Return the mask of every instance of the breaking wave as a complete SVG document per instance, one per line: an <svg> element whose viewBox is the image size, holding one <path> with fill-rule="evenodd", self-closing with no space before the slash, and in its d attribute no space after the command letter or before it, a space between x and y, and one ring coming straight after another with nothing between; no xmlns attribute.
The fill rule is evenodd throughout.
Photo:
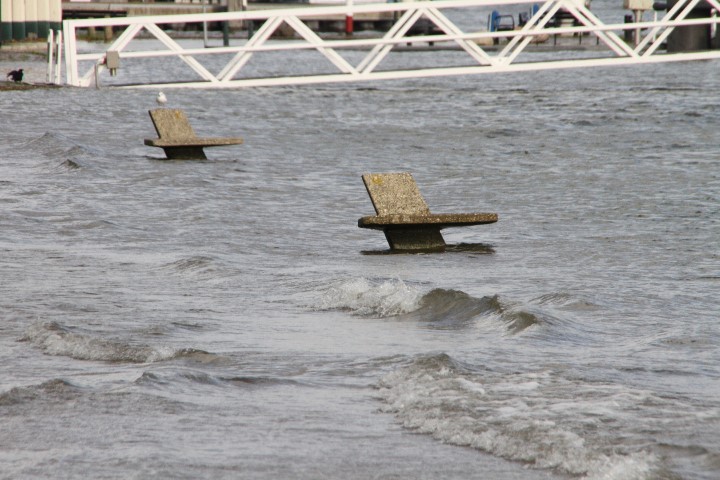
<svg viewBox="0 0 720 480"><path fill-rule="evenodd" d="M423 295L418 289L405 283L401 280L391 280L379 282L373 282L364 278L340 282L332 286L323 294L315 308L319 310L341 310L348 311L355 315L364 316L389 317L411 312L419 308Z"/></svg>
<svg viewBox="0 0 720 480"><path fill-rule="evenodd" d="M650 393L607 384L594 384L564 377L550 370L521 373L498 373L463 364L445 354L417 357L412 363L385 376L378 384L379 395L386 404L382 411L394 414L404 427L419 433L428 434L445 443L474 448L510 460L522 462L533 468L548 469L589 479L678 479L676 475L663 465L661 456L632 440L632 433L624 429L624 416L641 408L649 410L645 415L665 415L669 402Z"/></svg>
<svg viewBox="0 0 720 480"><path fill-rule="evenodd" d="M71 328L52 322L53 323L37 324L29 327L21 341L26 341L40 348L48 355L65 356L79 360L87 360L126 363L149 363L196 355L207 355L209 353L193 349L178 349L170 347L156 347L144 345L135 345L121 341L101 339L91 335L76 332Z"/></svg>
<svg viewBox="0 0 720 480"><path fill-rule="evenodd" d="M519 333L532 326L543 323L551 317L501 301L498 296L475 297L459 290L445 289L435 289L425 292L398 279L394 280L374 281L363 278L354 280L339 282L327 289L314 307L319 310L340 310L349 312L353 315L416 321L424 323L427 328L440 329L456 329L470 326L473 322L483 319L503 327L510 333Z"/></svg>

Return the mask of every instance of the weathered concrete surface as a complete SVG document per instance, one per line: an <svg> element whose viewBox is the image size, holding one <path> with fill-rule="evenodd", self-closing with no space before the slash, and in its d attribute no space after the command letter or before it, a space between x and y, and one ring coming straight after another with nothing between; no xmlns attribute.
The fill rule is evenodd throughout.
<svg viewBox="0 0 720 480"><path fill-rule="evenodd" d="M416 228L388 228L384 230L385 237L392 250L403 251L443 251L446 246L444 239L438 229L420 227Z"/></svg>
<svg viewBox="0 0 720 480"><path fill-rule="evenodd" d="M243 139L238 137L197 137L184 112L178 109L160 108L148 111L159 138L155 139L144 139L144 145L163 148L168 159L207 159L203 149L205 147L234 145L243 143Z"/></svg>
<svg viewBox="0 0 720 480"><path fill-rule="evenodd" d="M421 195L412 175L408 173L386 173L384 174L364 174L362 178L377 214L380 216L400 214L410 214L421 215L430 213L429 207Z"/></svg>
<svg viewBox="0 0 720 480"><path fill-rule="evenodd" d="M369 216L363 217L358 220L358 226L362 228L383 229L389 226L399 226L408 227L424 225L431 225L436 228L440 229L444 228L486 224L495 223L499 219L496 213L470 213L464 214L450 213L443 214L407 215L408 214L373 216Z"/></svg>
<svg viewBox="0 0 720 480"><path fill-rule="evenodd" d="M383 174L364 174L362 178L378 216L366 216L359 219L357 224L361 228L380 229L384 232L391 249L415 251L422 250L443 250L446 245L440 232L443 228L496 223L499 217L494 213L466 213L432 214L410 173L385 173Z"/></svg>

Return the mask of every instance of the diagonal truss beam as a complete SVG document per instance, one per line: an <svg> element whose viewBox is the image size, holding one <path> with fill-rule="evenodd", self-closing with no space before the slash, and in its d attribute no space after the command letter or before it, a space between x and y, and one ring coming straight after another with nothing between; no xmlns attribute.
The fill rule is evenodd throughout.
<svg viewBox="0 0 720 480"><path fill-rule="evenodd" d="M111 25L127 27L106 51L119 51L124 58L142 58L166 56L177 56L200 77L201 81L168 84L168 86L223 87L302 84L367 80L414 78L436 76L537 70L607 65L620 65L720 58L720 51L665 53L658 53L675 27L705 25L715 30L720 22L717 17L687 19L688 15L698 4L707 3L715 12L720 11L720 0L679 0L660 21L605 25L581 0L545 0L521 30L464 32L447 14L447 8L455 10L469 8L505 8L509 6L533 5L536 0L436 0L431 2L411 2L367 4L341 7L321 7L204 14L74 20L63 21L64 28L67 83L87 87L93 72L92 68L82 79L77 74L79 61L93 61L95 75L104 68L106 53L77 53L76 29ZM174 23L193 23L230 20L262 21L262 25L246 43L209 49L183 48L159 26ZM262 78L236 78L256 52L315 50L325 57L338 71L311 75L283 74ZM307 18L335 18L356 13L391 14L396 20L382 37L365 38L353 37L325 40L305 24ZM439 33L411 37L413 43L422 42L453 44L454 48L441 48L434 52L433 62L428 67L375 70L396 46L410 42L409 31L423 17L439 29ZM579 34L595 34L598 39L597 46L583 59L576 55L563 59L517 59L539 35ZM129 45L144 28L166 48L148 50L128 49ZM214 53L233 54L216 76L198 60ZM466 66L441 66L443 51L461 51L468 56ZM282 24L287 24L296 34L296 40L284 41L272 40L272 36ZM645 30L646 34L636 46L629 45L621 36L626 29ZM369 51L355 67L341 53L343 48ZM561 9L576 19L573 26L553 25L551 21ZM495 39L493 47L481 46L478 42L482 39Z"/></svg>
<svg viewBox="0 0 720 480"><path fill-rule="evenodd" d="M407 33L422 15L421 11L417 9L408 9L402 15L383 37L384 42L375 45L369 54L358 64L357 69L365 74L371 72L387 55L392 49L396 42L403 39Z"/></svg>
<svg viewBox="0 0 720 480"><path fill-rule="evenodd" d="M292 27L309 43L314 46L321 53L327 58L343 73L356 74L359 72L332 48L325 47L322 39L306 25L295 16L285 17L285 22Z"/></svg>
<svg viewBox="0 0 720 480"><path fill-rule="evenodd" d="M216 82L219 80L193 57L184 53L184 49L161 29L156 24L148 23L143 26L150 32L170 50L177 53L180 58L205 80L212 82Z"/></svg>
<svg viewBox="0 0 720 480"><path fill-rule="evenodd" d="M619 56L623 56L638 57L633 49L613 31L597 30L596 34L605 44ZM582 3L574 3L570 1L564 0L566 6L585 27L599 27L603 26L602 21L597 17Z"/></svg>
<svg viewBox="0 0 720 480"><path fill-rule="evenodd" d="M521 30L521 34L510 39L507 46L499 52L498 58L502 59L504 64L509 64L513 62L520 52L524 50L535 37L528 33L537 31L543 29L554 16L560 8L560 3L550 1L543 4L537 12L529 19L527 23Z"/></svg>
<svg viewBox="0 0 720 480"><path fill-rule="evenodd" d="M496 63L487 53L474 42L467 39L462 38L463 32L452 22L436 8L428 8L425 13L426 17L430 19L431 21L448 35L454 35L458 37L454 40L457 44L481 65L492 65Z"/></svg>
<svg viewBox="0 0 720 480"><path fill-rule="evenodd" d="M674 27L670 26L671 27L664 27L664 31L659 35L656 34L663 28L661 27L656 27L645 37L638 47L639 50L646 47L653 38L656 38L647 48L645 52L646 56L653 54L674 30ZM681 20L685 19L692 10L699 2L701 0L679 0L666 14L663 19Z"/></svg>
<svg viewBox="0 0 720 480"><path fill-rule="evenodd" d="M224 82L230 80L249 60L253 53L249 48L259 46L265 43L283 22L282 16L273 18L268 18L245 45L246 48L239 51L228 63L217 76Z"/></svg>

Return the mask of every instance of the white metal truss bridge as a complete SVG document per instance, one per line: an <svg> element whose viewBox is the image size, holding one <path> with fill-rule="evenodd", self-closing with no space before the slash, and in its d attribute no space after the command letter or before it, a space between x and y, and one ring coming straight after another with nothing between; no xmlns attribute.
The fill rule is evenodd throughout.
<svg viewBox="0 0 720 480"><path fill-rule="evenodd" d="M222 13L71 20L63 21L66 84L83 87L95 85L164 88L220 88L348 82L586 67L716 59L720 58L720 49L686 52L668 52L664 46L674 29L704 26L712 36L718 35L720 0L677 0L673 6L650 21L605 24L580 0L549 0L541 4L534 0L440 0L412 2L365 4L323 7L309 7ZM173 38L168 30L171 25L222 21L245 22L252 21L261 26L237 45L203 48L183 46L188 43ZM310 19L348 17L368 14L387 15L392 27L375 35L352 35L323 38L307 25ZM524 8L531 13L525 26L513 30L487 31L484 24L461 28L468 18L485 18L488 11ZM113 43L99 51L78 51L78 30L107 26L124 30ZM559 37L582 42L583 49L547 48L544 54L536 54L540 42ZM169 56L185 63L188 73L187 78L166 78L163 65ZM122 82L101 80L108 77L106 61L109 57L119 62ZM420 21L433 26L433 34L413 35L412 28ZM432 55L415 55L407 45L431 45ZM260 68L251 67L256 60L267 54L280 54L279 60L267 62ZM307 53L320 57L322 68L308 68ZM559 11L573 20L559 24L553 20ZM414 56L412 61L391 61L393 55ZM635 40L627 42L624 35L627 30L636 32ZM697 10L709 12L704 18L698 18ZM133 62L142 62L142 68L132 69ZM282 27L285 39L276 37ZM288 28L293 36L288 40Z"/></svg>

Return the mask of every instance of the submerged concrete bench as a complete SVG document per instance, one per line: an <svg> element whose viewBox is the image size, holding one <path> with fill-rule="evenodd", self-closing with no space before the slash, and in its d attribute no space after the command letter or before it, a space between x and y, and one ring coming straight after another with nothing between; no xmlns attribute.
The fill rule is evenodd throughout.
<svg viewBox="0 0 720 480"><path fill-rule="evenodd" d="M233 145L244 143L242 138L202 138L196 136L184 112L178 109L160 108L148 111L159 138L144 140L145 145L162 148L168 159L207 159L203 149L205 147Z"/></svg>
<svg viewBox="0 0 720 480"><path fill-rule="evenodd" d="M361 228L379 229L384 232L391 249L396 250L443 250L446 244L440 232L443 228L496 223L499 217L495 213L439 214L431 214L429 209L410 173L382 173L380 174L363 174L362 179L378 216L366 216L359 219L357 224Z"/></svg>

